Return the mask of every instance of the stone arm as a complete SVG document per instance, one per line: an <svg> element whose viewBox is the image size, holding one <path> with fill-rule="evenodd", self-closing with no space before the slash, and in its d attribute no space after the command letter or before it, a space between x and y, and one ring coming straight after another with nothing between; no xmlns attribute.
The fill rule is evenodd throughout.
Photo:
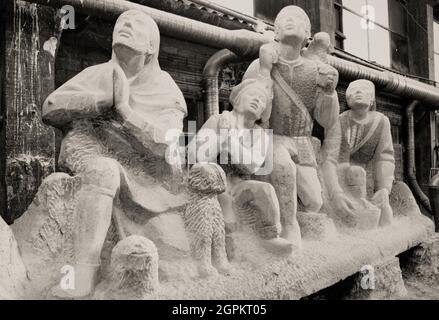
<svg viewBox="0 0 439 320"><path fill-rule="evenodd" d="M388 117L384 116L383 120L384 124L382 130L379 142L374 155L374 174L375 190L377 191L382 189L386 189L390 194L394 179L395 164L394 151L392 139L390 122Z"/></svg>
<svg viewBox="0 0 439 320"><path fill-rule="evenodd" d="M100 116L110 111L113 104L111 73L109 77L103 77L103 73L109 70L100 66L95 66L86 69L67 82L52 93L48 97L45 101L42 108L42 118L45 123L61 129L73 121L81 119L92 119ZM94 83L94 87L88 86L87 83ZM108 87L109 91L104 89Z"/></svg>
<svg viewBox="0 0 439 320"><path fill-rule="evenodd" d="M321 168L322 173L328 195L334 209L343 216L349 216L353 214L354 204L345 193L340 184L337 171L339 155L340 153L341 139L342 135L340 122L338 119L333 126L325 130L325 137L322 149L323 162Z"/></svg>
<svg viewBox="0 0 439 320"><path fill-rule="evenodd" d="M336 89L338 82L338 71L330 65L321 62L317 63L318 73L316 81L317 83L317 93L316 106L313 114L314 118L320 125L326 129L332 128L338 121L340 110L338 95Z"/></svg>
<svg viewBox="0 0 439 320"><path fill-rule="evenodd" d="M313 115L315 120L320 124L323 128L328 129L332 128L337 123L340 111L338 96L335 90L331 93L321 92L316 104Z"/></svg>
<svg viewBox="0 0 439 320"><path fill-rule="evenodd" d="M328 193L331 198L338 193L344 192L339 183L337 172L338 161L340 150L342 133L341 132L341 126L339 121L335 121L337 122L331 127L325 130L325 136L322 147L322 156L323 162L321 167L326 189L328 190Z"/></svg>

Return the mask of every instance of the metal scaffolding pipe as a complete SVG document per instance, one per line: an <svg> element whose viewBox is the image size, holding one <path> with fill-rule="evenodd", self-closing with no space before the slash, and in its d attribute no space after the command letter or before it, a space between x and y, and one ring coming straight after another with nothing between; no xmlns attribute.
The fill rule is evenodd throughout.
<svg viewBox="0 0 439 320"><path fill-rule="evenodd" d="M162 33L171 36L198 43L202 43L214 47L222 49L227 48L240 56L257 56L259 47L270 40L267 36L247 30L229 30L156 9L135 3L123 0L25 0L28 2L58 8L67 5L72 6L76 12L99 17L108 20L115 20L119 15L125 11L134 9L142 11L151 16L156 22Z"/></svg>
<svg viewBox="0 0 439 320"><path fill-rule="evenodd" d="M246 30L228 30L166 12L123 0L25 0L29 2L59 8L65 5L71 5L79 12L100 17L104 19L115 20L122 12L132 9L140 10L150 15L157 23L162 33L170 36L176 37L222 49L226 48L238 55L244 57L256 57L261 45L272 40L269 36ZM387 71L380 71L329 55L329 61L339 72L341 77L354 80L360 78L370 80L381 90L412 99L416 99L434 107L439 107L439 88Z"/></svg>
<svg viewBox="0 0 439 320"><path fill-rule="evenodd" d="M227 63L237 61L241 58L226 48L215 53L207 62L204 68L203 73L204 98L205 102L205 119L207 119L211 116L215 114L219 114L219 81L218 79L221 68Z"/></svg>
<svg viewBox="0 0 439 320"><path fill-rule="evenodd" d="M418 183L416 175L415 158L415 143L414 120L414 110L420 103L419 101L415 100L408 105L406 109L407 125L407 135L408 133L406 156L406 168L407 180L408 184L414 195L424 208L430 213L432 213L432 211L429 198L422 190Z"/></svg>

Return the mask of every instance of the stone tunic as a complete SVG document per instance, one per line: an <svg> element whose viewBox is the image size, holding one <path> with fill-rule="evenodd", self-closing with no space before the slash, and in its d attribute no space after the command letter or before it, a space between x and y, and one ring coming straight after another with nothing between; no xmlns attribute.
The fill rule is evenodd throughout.
<svg viewBox="0 0 439 320"><path fill-rule="evenodd" d="M113 74L115 61L111 60L106 63L90 67L86 69L60 87L48 97L43 108L43 118L45 122L64 130L64 136L58 162L62 169L73 174L80 174L84 172L86 163L90 160L101 158L113 159L118 164L121 174L121 183L118 194L118 204L124 209L144 213L135 215L136 219L171 210L174 206L183 205L183 200L171 192L167 181L170 177L170 168L164 160L166 147L164 132L159 132L154 128L182 130L184 117L186 113L186 106L182 93L168 73L162 71L158 65L147 72L142 71L130 84L130 106L136 113L137 119L127 119L124 123L118 116L113 105ZM154 126L137 126L143 119Z"/></svg>
<svg viewBox="0 0 439 320"><path fill-rule="evenodd" d="M367 119L360 123L352 119L350 115L351 111L349 110L340 115L341 137L340 151L338 159L340 163L348 162L353 165L357 165L362 167L371 173L374 181L368 181L368 189L372 188L376 190L391 186L394 179L394 171L395 167L394 152L391 133L390 121L384 114L374 111L369 112Z"/></svg>
<svg viewBox="0 0 439 320"><path fill-rule="evenodd" d="M281 140L275 138L275 141L281 141L288 137L293 141L298 151L298 155L295 161L299 165L316 167L317 165L314 149L315 144L311 136L313 128L313 119L325 128L331 128L337 121L339 110L338 98L336 91L331 95L324 95L321 99L317 99L318 83L319 79L318 62L301 57L294 61L286 61L279 57L279 62L273 65L272 76L274 83L273 88L274 94L272 111L270 121L270 127L275 135L282 136ZM255 60L249 67L244 78L256 78L259 74L259 60ZM299 103L295 103L283 87L282 83L278 80L279 76L283 78L284 84L293 89L298 99Z"/></svg>

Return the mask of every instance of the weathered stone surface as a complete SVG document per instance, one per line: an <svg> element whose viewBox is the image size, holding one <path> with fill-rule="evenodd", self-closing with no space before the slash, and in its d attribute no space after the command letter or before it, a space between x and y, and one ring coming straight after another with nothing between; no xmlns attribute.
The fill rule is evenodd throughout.
<svg viewBox="0 0 439 320"><path fill-rule="evenodd" d="M282 258L271 255L260 247L255 237L240 233L235 234L235 241L243 246L238 245L235 254L235 259L230 262L236 271L230 277L218 276L200 280L170 282L161 284L160 290L150 298L169 299L298 299L304 297L328 287L358 272L364 265L374 265L378 262L394 257L400 253L419 244L429 238L433 232L433 223L428 218L421 216L397 217L392 225L374 230L365 231L357 230L352 234L339 234L336 239L321 241L304 241L302 254Z"/></svg>
<svg viewBox="0 0 439 320"><path fill-rule="evenodd" d="M399 258L393 257L380 262L376 262L371 265L362 267L362 271L367 269L369 271L364 271L355 276L354 285L350 294L345 299L377 300L402 298L407 295L407 291L405 287L400 267Z"/></svg>
<svg viewBox="0 0 439 320"><path fill-rule="evenodd" d="M59 168L81 178L82 185L76 196L73 248L74 267L83 271L76 274L76 288L70 292L71 297L88 296L93 290L92 279L96 278L102 250L109 229L113 222L120 239L134 233L129 230L137 224L143 228L151 218L167 213L173 213L185 205L184 187L178 143L187 111L185 100L180 90L170 75L161 69L158 60L160 44L160 33L156 23L151 17L139 10L128 10L119 16L114 27L112 41L112 56L110 61L87 68L52 92L43 104L42 117L45 123L62 130L64 134L58 160Z"/></svg>
<svg viewBox="0 0 439 320"><path fill-rule="evenodd" d="M269 125L273 130L273 169L269 174L268 181L274 186L279 202L281 221L283 230L281 236L293 243L295 247L301 248L301 235L297 217L298 197L304 207L303 211L318 213L323 205L322 186L318 174L319 158L313 147L316 139L312 135L314 122L329 130L336 124L339 111L338 95L335 89L337 85L337 71L325 63L320 57L326 57L330 44L329 37L322 33L318 34L308 53L304 55L303 45L311 35L311 21L303 9L297 6L291 5L283 7L275 18L276 40L260 47L259 58L250 65L244 76L244 81L248 79L269 78L273 80L273 104ZM322 168L325 183L331 193L337 194L340 189L333 164L337 159L324 157ZM293 20L298 21L297 28L288 28L288 23ZM336 201L341 207L347 202L343 197ZM331 146L337 147L337 140Z"/></svg>
<svg viewBox="0 0 439 320"><path fill-rule="evenodd" d="M30 284L27 275L27 271L21 258L17 243L11 230L7 224L0 218L0 300L13 299L22 299L26 297L27 291Z"/></svg>
<svg viewBox="0 0 439 320"><path fill-rule="evenodd" d="M278 254L291 254L294 246L293 242L280 237L281 225L279 207L279 201L272 185L264 181L260 181L260 176L271 170L270 164L272 157L269 145L270 137L260 124L268 121L271 112L272 84L272 79L248 79L233 88L230 97L230 101L234 107L232 111L225 111L218 115L211 116L188 146L189 159L195 159L199 162L216 162L219 155L221 167L225 170L228 179L226 192L219 194L218 198L226 224L226 233L232 233L231 224L252 233L256 233L261 241L257 241L267 249ZM229 256L233 257L233 234L226 238ZM230 222L229 228L226 222ZM300 239L296 239L299 244Z"/></svg>
<svg viewBox="0 0 439 320"><path fill-rule="evenodd" d="M200 163L193 166L189 173L189 186L192 192L191 199L186 207L183 215L186 231L190 240L191 254L197 265L198 272L201 277L207 277L219 272L227 275L231 273L230 265L227 258L225 238L225 224L223 215L220 204L218 200L218 194L224 193L227 186L226 175L222 168L215 163Z"/></svg>
<svg viewBox="0 0 439 320"><path fill-rule="evenodd" d="M301 230L301 234L303 239L312 240L329 240L335 238L337 235L337 231L334 224L333 220L326 215L327 214L320 213L298 212L297 217Z"/></svg>
<svg viewBox="0 0 439 320"><path fill-rule="evenodd" d="M62 276L61 270L64 265L72 265L74 260L73 241L77 218L75 209L77 204L77 196L82 184L81 179L62 173L54 173L44 180L33 202L27 211L11 226L15 235L25 264L29 272L29 276L32 281L32 286L31 296L40 298L49 293L49 289L57 284ZM160 280L185 279L194 275L195 270L190 261L189 246L181 216L177 212L156 216L143 225L122 223L126 236L135 234L149 238L157 246L160 257ZM110 255L113 248L118 242L120 238L114 220L108 232L101 256L101 277L106 277L110 272Z"/></svg>
<svg viewBox="0 0 439 320"><path fill-rule="evenodd" d="M408 214L397 218L393 225L375 230L341 234L332 239L313 241L305 239L302 254L285 257L271 254L260 245L260 241L255 234L232 232L235 245L234 259L230 261L235 273L229 277L218 275L208 279L198 280L195 264L191 261L189 252L181 249L189 244L185 238L186 245L180 245L178 249L169 247L166 251L164 242L153 240L158 249L160 288L146 298L193 299L202 299L265 298L270 299L298 298L306 296L331 285L359 271L362 266L396 255L425 241L433 229L433 223L426 217L416 214ZM60 280L62 266L71 261L72 253L71 233L75 193L81 184L77 179L64 174L54 174L44 181L36 198L26 214L16 221L13 228L34 288L28 296L43 298L48 290ZM102 255L102 266L109 265L111 251L118 240L109 234L107 238L109 245ZM165 231L162 239L174 238ZM112 273L109 267L107 272L101 274L105 277ZM170 216L161 221L172 221ZM112 226L110 233L116 232ZM161 248L164 257L162 261Z"/></svg>
<svg viewBox="0 0 439 320"><path fill-rule="evenodd" d="M361 79L350 83L346 93L347 102L350 109L339 116L339 122L341 138L338 155L340 184L344 186L344 190L347 196L351 198L351 202L355 209L353 213L345 210L334 210L334 215L338 215L339 220L350 227L365 227L372 228L379 225L384 226L392 223L393 211L389 202L389 198L394 180L395 161L390 122L385 115L376 111L375 85L370 81ZM330 130L329 135L334 139L338 139L338 130ZM337 198L332 205L337 208ZM368 216L363 222L358 219ZM376 216L378 216L378 221L374 221Z"/></svg>
<svg viewBox="0 0 439 320"><path fill-rule="evenodd" d="M42 183L36 196L28 209L11 227L17 240L24 263L27 267L32 284L31 296L42 298L49 289L57 283L61 277L61 268L65 265L72 263L73 251L74 209L76 205L76 195L81 185L81 180L62 173L55 173L46 178Z"/></svg>
<svg viewBox="0 0 439 320"><path fill-rule="evenodd" d="M415 281L421 281L427 284L437 284L439 281L439 234L436 233L434 236L406 253L401 257L401 261L403 261L403 271L408 280L412 282Z"/></svg>
<svg viewBox="0 0 439 320"><path fill-rule="evenodd" d="M153 242L143 237L134 235L121 240L113 249L111 256L110 273L109 277L97 286L94 297L98 299L141 299L146 297L158 289L159 285L158 268L158 256L157 249Z"/></svg>
<svg viewBox="0 0 439 320"><path fill-rule="evenodd" d="M389 196L389 200L390 204L393 209L395 216L407 216L420 215L422 214L416 201L410 189L404 182L400 181L395 181L392 188L392 191Z"/></svg>

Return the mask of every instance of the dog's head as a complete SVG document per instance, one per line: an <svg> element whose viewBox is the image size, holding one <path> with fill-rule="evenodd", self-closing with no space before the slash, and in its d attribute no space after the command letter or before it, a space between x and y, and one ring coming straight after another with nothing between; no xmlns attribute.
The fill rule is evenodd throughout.
<svg viewBox="0 0 439 320"><path fill-rule="evenodd" d="M210 193L219 194L224 192L227 184L226 180L226 176L224 170L220 166L215 163L196 163L191 169L189 173L189 187L194 191L202 193Z"/></svg>

